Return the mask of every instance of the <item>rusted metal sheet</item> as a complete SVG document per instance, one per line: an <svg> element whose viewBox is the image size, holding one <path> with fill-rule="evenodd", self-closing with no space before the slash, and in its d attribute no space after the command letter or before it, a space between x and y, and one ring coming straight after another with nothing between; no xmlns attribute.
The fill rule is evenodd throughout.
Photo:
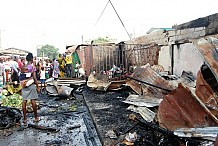
<svg viewBox="0 0 218 146"><path fill-rule="evenodd" d="M117 81L111 81L111 83L109 87L108 86L108 90L119 90L120 89L122 85L126 84L126 80L119 80Z"/></svg>
<svg viewBox="0 0 218 146"><path fill-rule="evenodd" d="M126 44L125 47L127 51L128 56L129 56L128 60L130 63L130 64L134 66L135 65L140 66L144 65L148 63L151 65L156 65L158 64L158 60L159 56L160 46L159 46L156 44L141 45L139 44Z"/></svg>
<svg viewBox="0 0 218 146"><path fill-rule="evenodd" d="M174 133L176 135L180 137L196 137L208 140L215 141L217 136L218 131L218 127L205 127L201 128L180 128L175 130Z"/></svg>
<svg viewBox="0 0 218 146"><path fill-rule="evenodd" d="M177 88L169 84L170 83L159 75L152 69L151 68L149 64L146 65L141 67L136 68L133 74L132 75L133 78L143 81L145 81L150 84L152 84L163 88L164 89L172 90ZM139 82L132 80L128 80L127 83L137 94L142 95L148 95L159 98L163 98L163 91L154 87L143 84L139 84Z"/></svg>
<svg viewBox="0 0 218 146"><path fill-rule="evenodd" d="M85 47L80 47L78 48L80 49L76 50L80 60L81 67L84 68L85 68L85 60L84 55L85 57L85 52L84 51Z"/></svg>
<svg viewBox="0 0 218 146"><path fill-rule="evenodd" d="M208 66L209 67L216 78L217 82L218 80L218 54L217 45L215 44L215 40L218 40L214 38L207 38L207 40L203 38L198 40L195 43L197 48L201 54Z"/></svg>
<svg viewBox="0 0 218 146"><path fill-rule="evenodd" d="M96 78L94 78L96 77L92 74L91 73L88 79L87 86L93 89L94 90L102 91L106 91L110 85L111 83L112 82L107 82L103 80L99 80Z"/></svg>
<svg viewBox="0 0 218 146"><path fill-rule="evenodd" d="M127 109L140 114L144 120L146 120L148 122L152 122L154 119L156 114L152 111L146 107L138 107L131 105L127 108Z"/></svg>
<svg viewBox="0 0 218 146"><path fill-rule="evenodd" d="M213 126L217 126L218 124L217 120L213 117L211 113L207 110L206 109L200 101L201 100L197 100L197 97L193 97L190 90L182 85L183 84L179 84L177 89L176 89L164 97L163 101L160 103L158 113L158 120L160 124L160 126L166 128L170 130L174 130L178 128L191 128L198 127Z"/></svg>
<svg viewBox="0 0 218 146"><path fill-rule="evenodd" d="M78 46L79 45L73 45L69 47L66 49L66 52L71 52L71 53L75 52L75 51Z"/></svg>
<svg viewBox="0 0 218 146"><path fill-rule="evenodd" d="M152 107L159 106L159 105L162 100L162 99L151 97L147 96L135 95L131 94L133 95L129 95L125 101L123 101L124 103L131 104L136 106L145 107L143 106L148 107Z"/></svg>
<svg viewBox="0 0 218 146"><path fill-rule="evenodd" d="M88 46L83 50L85 51L84 55L85 61L85 68L84 66L87 75L91 75L90 74L93 70L93 55L92 46Z"/></svg>
<svg viewBox="0 0 218 146"><path fill-rule="evenodd" d="M218 104L217 104L218 102L217 95L210 86L205 80L200 70L197 75L196 90L196 92L195 92L199 99L209 108L212 113L218 117Z"/></svg>

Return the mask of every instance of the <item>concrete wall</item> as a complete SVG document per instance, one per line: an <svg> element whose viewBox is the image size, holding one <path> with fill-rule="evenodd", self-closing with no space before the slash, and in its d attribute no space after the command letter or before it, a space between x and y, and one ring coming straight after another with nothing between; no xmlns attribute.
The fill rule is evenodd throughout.
<svg viewBox="0 0 218 146"><path fill-rule="evenodd" d="M173 44L174 50L173 56L174 60L174 63L173 74L179 75L179 76L181 75L183 71L191 71L196 78L197 74L197 73L199 70L204 61L199 52L196 48L194 44L190 43L184 43L186 44L174 45ZM165 71L167 71L171 72L171 65L172 51L170 46L162 46L161 49L159 53L159 57L158 64L164 67Z"/></svg>
<svg viewBox="0 0 218 146"><path fill-rule="evenodd" d="M211 36L217 38L218 38L218 13L212 15L197 19L180 25L174 26L173 25L174 30L166 31L162 30L158 31L136 38L132 39L135 44L143 44L147 45L153 43L154 43L161 47L161 49L159 52L158 64L162 66L163 66L166 71L171 71L171 54L172 54L171 50L169 46L174 46L174 66L173 73L178 75L182 75L182 71L190 71L196 76L198 71L203 63L203 58L202 60L201 55L198 51L193 42L197 39L207 36ZM127 41L128 44L132 41Z"/></svg>
<svg viewBox="0 0 218 146"><path fill-rule="evenodd" d="M218 32L218 13L217 13L215 14L214 14L204 17L193 20L189 22L185 23L175 26L172 27L176 29L178 30L182 30L184 29L195 28L204 27L205 29L206 36L207 35L217 34Z"/></svg>
<svg viewBox="0 0 218 146"><path fill-rule="evenodd" d="M158 64L162 66L163 66L165 71L169 71L170 73L171 69L171 57L170 53L171 55L170 50L170 46L165 46L161 47L161 48L159 52L159 55Z"/></svg>
<svg viewBox="0 0 218 146"><path fill-rule="evenodd" d="M197 74L197 73L199 70L204 61L200 54L196 48L194 44L190 43L186 43L184 44L178 45L174 45L174 74L179 75L181 75L183 71L191 71L196 78Z"/></svg>

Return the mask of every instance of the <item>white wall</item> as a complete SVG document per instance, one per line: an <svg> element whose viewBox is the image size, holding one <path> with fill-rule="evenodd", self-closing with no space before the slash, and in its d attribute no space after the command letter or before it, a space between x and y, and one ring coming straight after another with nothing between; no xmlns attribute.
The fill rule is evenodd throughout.
<svg viewBox="0 0 218 146"><path fill-rule="evenodd" d="M179 75L181 75L183 71L191 71L195 77L197 76L197 72L199 71L202 64L203 64L203 60L200 54L193 44L191 43L184 43L186 44L181 44L178 48L175 44L174 47L174 74L181 76Z"/></svg>
<svg viewBox="0 0 218 146"><path fill-rule="evenodd" d="M163 46L159 52L158 64L162 66L163 66L165 71L171 71L171 60L170 51L170 47L168 46Z"/></svg>

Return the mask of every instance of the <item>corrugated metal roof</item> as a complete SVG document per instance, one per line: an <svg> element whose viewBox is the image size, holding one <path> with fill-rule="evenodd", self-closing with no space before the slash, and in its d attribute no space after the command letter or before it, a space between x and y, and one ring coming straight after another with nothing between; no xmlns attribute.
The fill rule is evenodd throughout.
<svg viewBox="0 0 218 146"><path fill-rule="evenodd" d="M26 55L31 52L25 50L14 48L6 48L8 49L4 49L0 50L0 54L6 54L11 55L9 54L18 55Z"/></svg>
<svg viewBox="0 0 218 146"><path fill-rule="evenodd" d="M209 140L215 141L217 136L218 131L218 127L204 127L202 128L180 128L174 131L174 134L180 137L196 137Z"/></svg>
<svg viewBox="0 0 218 146"><path fill-rule="evenodd" d="M216 78L217 82L218 80L218 47L217 49L218 45L217 43L218 41L216 38L208 37L206 39L204 38L199 39L194 42L196 46L196 47L199 51L205 61L205 62L207 65L209 67Z"/></svg>
<svg viewBox="0 0 218 146"><path fill-rule="evenodd" d="M198 127L213 126L217 126L218 124L217 118L213 116L213 115L198 98L198 97L194 96L189 89L185 87L181 84L179 84L178 88L166 95L163 100L160 104L158 112L158 120L160 124L160 126L166 128L170 130L174 130L178 128L189 128Z"/></svg>
<svg viewBox="0 0 218 146"><path fill-rule="evenodd" d="M172 90L176 88L176 87L173 86L166 80L159 75L152 69L151 68L149 64L146 65L141 67L136 68L134 72L131 76L132 77L138 80L144 81L150 84L160 87L164 89ZM163 98L163 92L162 90L145 84L141 83L138 82L133 80L129 80L127 83L134 91L140 95L147 95L149 94L153 96L153 97L162 98Z"/></svg>

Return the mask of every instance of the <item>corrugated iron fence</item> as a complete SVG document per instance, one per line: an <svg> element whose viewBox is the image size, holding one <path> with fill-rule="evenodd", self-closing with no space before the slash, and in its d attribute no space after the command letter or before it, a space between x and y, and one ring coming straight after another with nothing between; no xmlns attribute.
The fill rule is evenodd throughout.
<svg viewBox="0 0 218 146"><path fill-rule="evenodd" d="M88 76L92 71L99 73L110 70L114 65L122 68L129 72L131 66L141 66L150 63L150 65L158 64L158 59L160 47L154 44L152 45L134 44L130 44L121 43L117 44L110 44L92 45L84 47L80 47L77 51L80 57L81 62L83 67L87 73Z"/></svg>

